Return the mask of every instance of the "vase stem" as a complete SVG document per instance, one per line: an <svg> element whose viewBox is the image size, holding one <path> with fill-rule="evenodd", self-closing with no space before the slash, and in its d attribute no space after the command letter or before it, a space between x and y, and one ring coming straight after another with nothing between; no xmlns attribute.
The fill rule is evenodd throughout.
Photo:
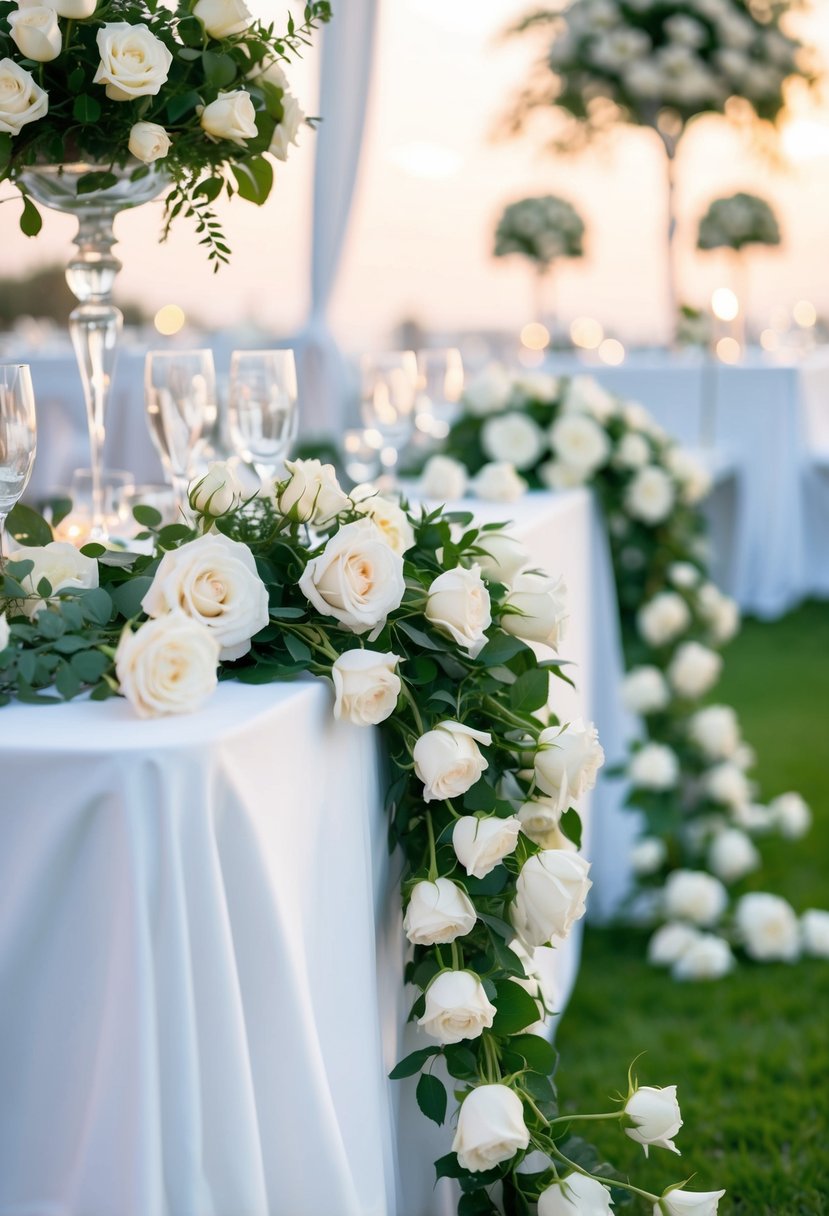
<svg viewBox="0 0 829 1216"><path fill-rule="evenodd" d="M117 342L123 323L122 312L112 303L112 292L121 264L111 251L115 241L113 226L115 212L110 209L91 209L79 216L79 227L75 242L78 250L69 263L66 273L67 283L80 304L70 314L69 328L83 384L89 434L92 493L92 517L91 540L105 540L107 535L103 496L102 471L107 409L115 367Z"/></svg>

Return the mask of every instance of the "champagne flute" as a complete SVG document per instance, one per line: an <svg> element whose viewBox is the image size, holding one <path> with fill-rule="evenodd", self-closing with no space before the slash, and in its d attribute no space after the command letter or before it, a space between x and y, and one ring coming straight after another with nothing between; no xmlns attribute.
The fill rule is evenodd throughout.
<svg viewBox="0 0 829 1216"><path fill-rule="evenodd" d="M417 355L419 378L419 393L417 411L417 423L420 429L426 429L433 438L442 439L447 436L460 411L459 404L464 389L464 370L461 352L455 348L421 349Z"/></svg>
<svg viewBox="0 0 829 1216"><path fill-rule="evenodd" d="M297 433L298 424L296 368L293 349L257 351L233 351L231 359L228 406L228 419L230 438L236 453L253 466L263 486L272 482Z"/></svg>
<svg viewBox="0 0 829 1216"><path fill-rule="evenodd" d="M204 432L214 424L217 412L215 374L212 352L208 349L185 351L152 351L147 354L145 366L145 396L149 431L167 476L173 487L179 507L186 515L188 506L188 489L196 447Z"/></svg>
<svg viewBox="0 0 829 1216"><path fill-rule="evenodd" d="M36 452L36 423L34 394L29 366L24 364L0 365L0 566L4 560L4 538L6 518L25 490L29 481Z"/></svg>
<svg viewBox="0 0 829 1216"><path fill-rule="evenodd" d="M361 409L364 425L380 433L383 443L380 460L388 472L383 480L392 484L400 452L410 440L414 427L418 380L417 360L413 351L398 351L363 356L361 363Z"/></svg>

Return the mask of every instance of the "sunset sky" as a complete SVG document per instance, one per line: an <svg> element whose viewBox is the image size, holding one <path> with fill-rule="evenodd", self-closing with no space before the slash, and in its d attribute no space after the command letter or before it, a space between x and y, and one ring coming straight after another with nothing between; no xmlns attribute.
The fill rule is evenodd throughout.
<svg viewBox="0 0 829 1216"><path fill-rule="evenodd" d="M516 142L495 142L492 131L533 55L529 43L501 41L498 33L527 6L512 0L387 0L382 9L376 73L358 194L332 318L338 337L351 349L384 344L395 324L407 316L433 328L517 327L528 318L531 297L528 271L520 264L496 262L489 256L494 223L503 204L537 191L564 194L578 207L588 224L589 258L561 268L556 293L563 316L592 315L627 341L659 338L663 331L662 286L663 166L660 148L651 133L630 128L578 158L553 157L544 150L541 128ZM161 207L155 203L119 218L122 298L137 298L153 309L172 301L217 327L252 320L285 337L301 324L307 304L310 196L314 135L308 130L289 164L278 168L278 190L261 211L240 200L223 211L234 254L232 266L213 277L186 224L164 246L157 243ZM829 110L804 117L785 145L796 154L779 170L759 160L723 121L709 118L696 125L683 143L680 164L684 299L701 304L729 274L721 254L693 254L695 221L711 197L743 188L764 194L777 208L785 236L783 251L753 256L751 278L755 317L765 321L773 306L806 297L829 312ZM30 242L16 232L17 202L3 204L0 274L66 259L74 226L70 219L49 213L41 237ZM292 86L309 112L316 111L316 54L291 72ZM818 0L802 26L829 58L829 4ZM285 6L259 0L255 10L271 16Z"/></svg>

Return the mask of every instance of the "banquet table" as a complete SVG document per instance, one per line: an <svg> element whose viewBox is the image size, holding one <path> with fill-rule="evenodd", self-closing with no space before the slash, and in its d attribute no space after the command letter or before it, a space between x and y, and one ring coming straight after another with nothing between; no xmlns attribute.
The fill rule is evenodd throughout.
<svg viewBox="0 0 829 1216"><path fill-rule="evenodd" d="M333 721L331 692L325 681L261 687L225 682L203 710L181 718L139 721L123 700L46 707L17 704L2 710L0 840L0 1216L430 1216L452 1210L450 1183L433 1190L432 1160L448 1150L451 1129L437 1130L414 1107L414 1082L390 1083L387 1074L417 1032L403 1027L411 996L402 985L404 948L399 901L399 859L386 851L380 733ZM610 760L616 759L628 724L615 709L620 669L617 622L603 529L588 493L537 496L507 509L539 564L567 576L573 624L562 657L576 661L577 692L559 682L554 703L564 719L580 714L597 719ZM599 898L616 898L624 880L619 858L634 825L598 798L584 806ZM576 934L559 951L541 951L558 1010L564 1007L577 970L579 942Z"/></svg>
<svg viewBox="0 0 829 1216"><path fill-rule="evenodd" d="M823 349L797 360L774 359L760 351L749 351L739 365L726 365L697 353L633 353L618 368L592 365L570 356L557 357L551 367L559 373L589 373L613 392L642 403L667 430L685 445L726 456L737 472L737 485L730 487L731 500L713 503L713 544L722 550L728 547L729 562L718 561L724 585L746 611L767 619L777 617L808 596L829 594L829 376L829 351Z"/></svg>

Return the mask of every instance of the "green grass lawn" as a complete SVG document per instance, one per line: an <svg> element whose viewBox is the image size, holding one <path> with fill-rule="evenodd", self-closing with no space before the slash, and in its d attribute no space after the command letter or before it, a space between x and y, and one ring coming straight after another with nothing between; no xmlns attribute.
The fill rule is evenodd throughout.
<svg viewBox="0 0 829 1216"><path fill-rule="evenodd" d="M610 1160L640 1186L658 1193L668 1183L695 1175L690 1189L728 1189L719 1211L726 1216L829 1216L829 962L807 961L792 966L742 964L733 975L716 983L678 984L643 963L645 937L633 931L588 929L578 987L562 1023L558 1044L562 1054L561 1097L565 1109L609 1110L608 1094L625 1089L627 1062L644 1050L636 1070L642 1084L677 1084L685 1124L677 1139L682 1158L654 1148L647 1163L641 1150L611 1125L596 1125L595 1139ZM813 808L815 823L804 841L765 843L763 875L749 885L784 895L799 912L810 906L829 907L829 605L809 604L776 624L749 622L727 652L724 675L714 700L737 707L746 738L758 751L757 775L766 799L791 788L800 790ZM637 1203L626 1212L650 1211Z"/></svg>

